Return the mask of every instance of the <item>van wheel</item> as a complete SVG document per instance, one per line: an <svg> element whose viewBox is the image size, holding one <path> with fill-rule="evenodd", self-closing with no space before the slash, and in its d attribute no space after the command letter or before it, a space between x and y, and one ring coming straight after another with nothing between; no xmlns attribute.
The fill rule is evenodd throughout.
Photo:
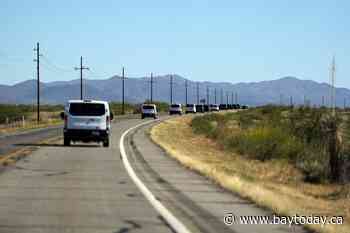
<svg viewBox="0 0 350 233"><path fill-rule="evenodd" d="M143 114L141 115L141 119L144 119L145 118Z"/></svg>
<svg viewBox="0 0 350 233"><path fill-rule="evenodd" d="M104 141L103 142L103 147L109 147L109 138L108 138Z"/></svg>
<svg viewBox="0 0 350 233"><path fill-rule="evenodd" d="M64 137L64 146L70 146L70 139L66 137Z"/></svg>

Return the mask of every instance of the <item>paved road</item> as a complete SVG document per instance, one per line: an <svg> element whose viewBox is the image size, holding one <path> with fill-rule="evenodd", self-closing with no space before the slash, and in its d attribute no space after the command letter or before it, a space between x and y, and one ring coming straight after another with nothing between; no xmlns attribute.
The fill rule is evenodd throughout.
<svg viewBox="0 0 350 233"><path fill-rule="evenodd" d="M22 233L55 232L111 233L142 232L146 233L173 232L143 196L126 173L120 157L118 142L123 131L141 122L138 118L120 121L113 125L113 133L110 148L105 148L91 144L77 144L70 147L64 147L59 144L54 144L40 148L29 156L6 169L0 173L0 233ZM126 150L132 165L139 176L162 203L170 210L193 232L227 232L268 233L303 232L300 228L290 229L282 226L258 225L226 227L222 220L225 212L234 210L236 214L265 215L270 213L264 211L230 193L224 191L209 181L193 172L186 170L175 161L166 156L160 148L151 143L147 136L147 127L143 127L129 135L126 139Z"/></svg>
<svg viewBox="0 0 350 233"><path fill-rule="evenodd" d="M57 136L62 135L62 126L53 126L55 127L51 127L43 129L37 129L15 134L12 134L8 136L2 135L4 136L0 136L0 157L8 153L13 151L36 143L44 139L45 139Z"/></svg>

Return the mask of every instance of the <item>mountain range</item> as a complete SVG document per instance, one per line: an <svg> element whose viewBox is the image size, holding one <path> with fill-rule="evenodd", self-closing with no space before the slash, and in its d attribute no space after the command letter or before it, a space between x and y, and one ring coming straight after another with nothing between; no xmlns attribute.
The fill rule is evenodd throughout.
<svg viewBox="0 0 350 233"><path fill-rule="evenodd" d="M309 80L301 80L294 77L286 77L276 80L245 83L243 82L234 84L226 82L195 82L184 78L178 75L173 75L173 102L185 103L186 89L185 87L187 82L188 103L197 103L197 84L198 86L199 99L207 99L207 87L209 91L209 103L215 103L215 88L216 90L216 103L236 102L236 92L238 103L254 106L269 104L290 104L291 100L295 104L303 104L307 102L313 105L329 104L330 86L325 83L319 83ZM48 104L61 104L70 99L80 99L80 80L76 79L69 81L59 81L44 83L40 83L41 102ZM121 101L122 97L122 78L117 75L107 79L99 80L85 79L83 82L84 98L93 99L99 99L111 101ZM36 103L36 80L28 80L14 85L0 85L0 103L25 104L31 104ZM140 103L150 98L150 89L151 83L149 77L141 77L139 78L125 78L125 101L132 103ZM170 102L170 75L153 77L153 100ZM350 90L345 88L336 88L336 100L337 106L343 106L345 99L350 105Z"/></svg>

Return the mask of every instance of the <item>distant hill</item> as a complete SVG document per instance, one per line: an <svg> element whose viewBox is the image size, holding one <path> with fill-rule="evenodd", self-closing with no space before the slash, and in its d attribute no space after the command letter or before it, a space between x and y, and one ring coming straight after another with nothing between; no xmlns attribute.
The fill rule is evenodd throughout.
<svg viewBox="0 0 350 233"><path fill-rule="evenodd" d="M324 101L327 105L329 101L329 85L325 83L319 83L309 80L301 80L294 77L286 77L276 80L247 83L239 83L235 84L224 82L199 82L199 93L200 99L206 98L206 88L209 87L210 93L209 100L212 104L215 100L214 93L215 87L217 91L216 103L221 103L221 90L223 90L223 102L226 103L228 93L229 101L235 101L234 93L237 93L239 103L251 105L279 104L281 99L284 104L289 104L292 96L294 104L304 104L304 98L312 104L322 105L322 96L324 96ZM42 103L55 104L60 104L70 99L80 99L80 79L68 81L60 81L45 83L41 83L41 97ZM104 80L84 80L84 97L92 99L102 99L110 101L121 101L122 97L121 80L121 76L115 76ZM0 103L31 104L36 102L36 80L28 80L11 86L7 85L0 85ZM126 78L125 83L125 98L127 102L136 103L140 103L150 98L150 85L149 78L142 77L140 78ZM170 98L170 75L158 76L154 78L153 99L155 100L168 102ZM174 102L185 103L185 83L186 79L178 75L174 75L173 84L173 98ZM336 88L336 97L337 105L343 107L344 97L350 105L350 90L343 88ZM197 103L196 90L196 82L188 80L188 103Z"/></svg>

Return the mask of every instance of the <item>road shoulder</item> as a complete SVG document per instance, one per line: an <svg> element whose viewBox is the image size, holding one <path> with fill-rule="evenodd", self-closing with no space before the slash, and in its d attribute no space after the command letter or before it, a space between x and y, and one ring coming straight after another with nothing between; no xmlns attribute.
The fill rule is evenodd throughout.
<svg viewBox="0 0 350 233"><path fill-rule="evenodd" d="M149 136L149 126L134 131L127 140L129 145L128 152L131 156L132 165L140 177L162 202L194 232L234 232L238 233L249 232L269 233L276 232L307 232L299 227L295 227L289 228L285 226L277 225L242 225L226 226L223 220L226 213L233 213L241 215L248 215L270 216L272 212L261 209L251 202L241 198L234 194L224 189L209 179L183 166L176 160L171 157L161 148L153 143Z"/></svg>

